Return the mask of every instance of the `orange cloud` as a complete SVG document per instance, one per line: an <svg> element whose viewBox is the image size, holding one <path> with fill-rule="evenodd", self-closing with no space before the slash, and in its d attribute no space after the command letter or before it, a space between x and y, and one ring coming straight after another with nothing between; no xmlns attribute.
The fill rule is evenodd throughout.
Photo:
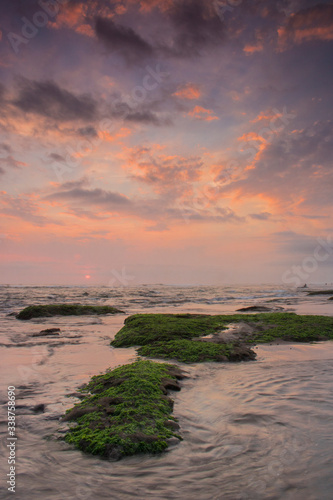
<svg viewBox="0 0 333 500"><path fill-rule="evenodd" d="M238 92L234 90L231 91L227 94L230 95L231 99L236 102L244 100L243 99L243 98L251 93L251 89L249 87L245 87L243 91L243 93Z"/></svg>
<svg viewBox="0 0 333 500"><path fill-rule="evenodd" d="M244 170L249 170L253 169L256 162L260 157L262 153L267 147L267 140L255 132L251 132L245 134L237 139L241 142L240 149L241 154L245 154L248 152L254 155L252 162Z"/></svg>
<svg viewBox="0 0 333 500"><path fill-rule="evenodd" d="M255 132L244 133L240 138L239 136L238 141L242 141L253 142L253 141L260 142L266 142L265 139Z"/></svg>
<svg viewBox="0 0 333 500"><path fill-rule="evenodd" d="M70 28L77 27L77 25L83 23L85 17L86 11L86 7L81 4L69 4L67 7L63 6L60 11L56 19L56 22L51 24L51 28L60 29L64 27L68 27Z"/></svg>
<svg viewBox="0 0 333 500"><path fill-rule="evenodd" d="M94 31L90 25L88 24L83 24L79 26L74 30L77 32L90 37L94 37Z"/></svg>
<svg viewBox="0 0 333 500"><path fill-rule="evenodd" d="M267 112L262 111L254 120L251 120L251 123L256 123L261 121L272 120L273 118L277 118L281 116L280 114L269 114L269 112L265 111Z"/></svg>
<svg viewBox="0 0 333 500"><path fill-rule="evenodd" d="M206 109L200 106L196 106L193 110L188 113L188 115L196 119L210 122L211 121L220 119L216 116L215 116L213 111L208 109Z"/></svg>
<svg viewBox="0 0 333 500"><path fill-rule="evenodd" d="M201 96L201 92L198 86L194 85L195 84L188 83L188 84L184 86L179 88L173 95L182 99L186 99L193 100L197 99Z"/></svg>
<svg viewBox="0 0 333 500"><path fill-rule="evenodd" d="M174 0L142 0L138 2L138 0L128 0L128 3L136 4L134 5L140 4L140 9L141 11L145 11L147 12L153 10L154 8L158 8L162 11L166 11L174 2Z"/></svg>
<svg viewBox="0 0 333 500"><path fill-rule="evenodd" d="M137 148L132 150L126 163L126 167L131 169L132 177L143 182L154 190L157 194L174 192L176 194L182 193L183 194L192 192L192 183L197 181L201 178L203 165L200 157L184 157L177 155L162 154L156 151L155 148Z"/></svg>
<svg viewBox="0 0 333 500"><path fill-rule="evenodd" d="M258 44L247 44L243 49L243 50L246 54L251 55L256 52L259 52L263 50L263 44L260 42L256 43Z"/></svg>
<svg viewBox="0 0 333 500"><path fill-rule="evenodd" d="M116 133L114 135L107 131L100 131L98 135L101 138L105 141L110 142L114 142L118 140L128 136L131 134L131 130L129 128L123 127Z"/></svg>
<svg viewBox="0 0 333 500"><path fill-rule="evenodd" d="M314 40L329 41L333 40L333 5L318 5L311 8L302 10L290 16L286 25L278 28L279 46L280 51L285 50L290 40L295 43L300 44L304 42Z"/></svg>
<svg viewBox="0 0 333 500"><path fill-rule="evenodd" d="M95 8L96 12L98 11L105 17L113 17L114 13L110 8L105 7L101 13L97 8L97 2L86 2L88 3L69 4L61 6L60 10L55 22L49 23L49 26L54 29L68 28L72 29L78 33L91 37L94 37L94 31L91 25L87 24L87 19L92 10Z"/></svg>
<svg viewBox="0 0 333 500"><path fill-rule="evenodd" d="M333 22L332 25L325 27L316 27L300 30L295 31L295 40L297 43L301 43L304 41L315 39L326 41L333 40Z"/></svg>
<svg viewBox="0 0 333 500"><path fill-rule="evenodd" d="M115 7L115 11L118 15L122 15L126 13L127 11L127 7L124 5L123 5L120 4Z"/></svg>

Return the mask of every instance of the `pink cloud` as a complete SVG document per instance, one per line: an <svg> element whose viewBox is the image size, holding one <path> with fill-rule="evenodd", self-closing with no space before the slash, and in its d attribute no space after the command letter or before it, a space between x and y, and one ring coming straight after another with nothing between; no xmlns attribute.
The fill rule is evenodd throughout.
<svg viewBox="0 0 333 500"><path fill-rule="evenodd" d="M285 50L288 46L288 42L291 41L298 44L308 41L314 40L329 41L333 40L333 5L326 5L320 4L307 9L304 9L291 15L286 24L278 29L279 43L279 50Z"/></svg>
<svg viewBox="0 0 333 500"><path fill-rule="evenodd" d="M209 109L207 109L197 105L198 106L195 106L193 110L188 113L188 115L196 119L210 122L216 120L220 119L216 116L215 116L213 111Z"/></svg>
<svg viewBox="0 0 333 500"><path fill-rule="evenodd" d="M193 100L197 99L201 96L201 92L198 86L190 83L180 87L179 88L173 95L182 99L186 99Z"/></svg>

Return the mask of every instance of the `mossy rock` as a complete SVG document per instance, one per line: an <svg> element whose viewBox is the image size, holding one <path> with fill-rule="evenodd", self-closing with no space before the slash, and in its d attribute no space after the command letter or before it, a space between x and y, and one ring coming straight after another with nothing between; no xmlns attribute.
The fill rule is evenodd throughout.
<svg viewBox="0 0 333 500"><path fill-rule="evenodd" d="M139 348L137 353L141 356L146 356L155 358L170 359L174 359L185 363L189 363L211 361L221 362L226 361L237 361L254 360L257 354L247 346L235 344L219 344L188 340L183 339L181 340L175 340L167 342L155 342L150 345L146 345Z"/></svg>
<svg viewBox="0 0 333 500"><path fill-rule="evenodd" d="M181 439L180 435L176 432L179 427L172 415L173 401L168 395L169 390L181 390L178 381L186 377L181 369L173 365L158 363L150 361L139 360L133 363L119 367L102 375L93 377L82 391L85 395L84 399L67 412L62 420L76 423L75 427L69 429L64 438L66 442L73 444L82 451L108 459L119 459L125 456L141 453L158 453L168 448L168 440L175 437Z"/></svg>
<svg viewBox="0 0 333 500"><path fill-rule="evenodd" d="M219 316L215 316L195 314L137 314L126 318L124 323L124 327L117 333L114 340L110 344L115 347L126 347L144 345L157 341L161 342L173 340L185 339L189 339L212 333L225 326L225 322L221 321ZM243 318L241 314L236 316Z"/></svg>
<svg viewBox="0 0 333 500"><path fill-rule="evenodd" d="M292 313L273 313L220 315L176 314L139 314L126 318L124 326L116 335L110 345L117 347L141 346L138 351L140 355L173 359L183 362L216 361L234 361L254 359L254 353L248 348L250 344L265 343L280 339L297 342L308 342L333 339L333 318L325 316L299 315ZM231 342L225 342L217 339L216 343L198 342L198 336L205 340L206 336L222 332L231 324L239 324L244 323L250 326L250 333L239 337L235 336ZM240 341L243 350L239 350ZM243 348L246 343L247 349Z"/></svg>
<svg viewBox="0 0 333 500"><path fill-rule="evenodd" d="M73 316L92 315L101 315L123 313L121 310L110 306L95 306L91 305L69 304L51 304L49 305L35 305L27 307L21 311L16 315L17 319L24 320L28 320L33 318L59 316L68 316L75 315Z"/></svg>
<svg viewBox="0 0 333 500"><path fill-rule="evenodd" d="M333 294L333 290L317 290L319 291L314 291L308 292L307 296L322 295L331 295Z"/></svg>

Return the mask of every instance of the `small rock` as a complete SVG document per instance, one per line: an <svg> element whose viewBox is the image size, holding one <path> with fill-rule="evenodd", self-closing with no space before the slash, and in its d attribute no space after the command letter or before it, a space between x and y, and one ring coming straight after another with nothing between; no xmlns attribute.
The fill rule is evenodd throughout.
<svg viewBox="0 0 333 500"><path fill-rule="evenodd" d="M73 392L73 393L68 394L67 397L74 397L80 399L84 399L86 396L81 393L77 392Z"/></svg>
<svg viewBox="0 0 333 500"><path fill-rule="evenodd" d="M229 360L234 362L241 361L255 360L256 356L257 356L255 352L249 347L245 345L241 344L239 345L235 345L233 349L233 350L229 356Z"/></svg>
<svg viewBox="0 0 333 500"><path fill-rule="evenodd" d="M43 413L45 412L45 404L38 404L31 408L32 412L36 414Z"/></svg>
<svg viewBox="0 0 333 500"><path fill-rule="evenodd" d="M180 428L179 424L176 422L172 420L169 420L165 422L165 426L175 431L179 430Z"/></svg>
<svg viewBox="0 0 333 500"><path fill-rule="evenodd" d="M246 307L242 308L236 310L239 312L272 312L281 311L285 308L281 307L270 307L258 305L255 305L253 306Z"/></svg>
<svg viewBox="0 0 333 500"><path fill-rule="evenodd" d="M120 447L118 446L113 446L110 444L106 444L105 449L105 457L109 460L120 460L122 457L122 451Z"/></svg>
<svg viewBox="0 0 333 500"><path fill-rule="evenodd" d="M84 415L95 412L97 408L95 407L87 407L89 406L83 407L79 406L75 406L75 407L71 409L71 411L67 413L63 416L62 421L65 422L77 419Z"/></svg>
<svg viewBox="0 0 333 500"><path fill-rule="evenodd" d="M161 388L162 388L164 394L168 394L166 393L170 390L175 391L179 391L181 390L181 386L179 384L177 380L171 379L162 379L162 384Z"/></svg>
<svg viewBox="0 0 333 500"><path fill-rule="evenodd" d="M56 335L58 336L61 332L62 331L58 328L51 328L43 330L38 333L35 333L31 336L34 337L45 336L52 335Z"/></svg>

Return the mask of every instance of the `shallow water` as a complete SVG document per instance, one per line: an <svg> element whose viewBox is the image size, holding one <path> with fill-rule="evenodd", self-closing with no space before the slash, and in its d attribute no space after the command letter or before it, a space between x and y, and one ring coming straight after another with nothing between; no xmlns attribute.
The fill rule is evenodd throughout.
<svg viewBox="0 0 333 500"><path fill-rule="evenodd" d="M99 317L41 319L22 323L4 314L11 310L18 310L31 301L48 303L50 295L58 295L53 300L63 301L65 293L69 302L110 303L120 306L126 290L118 291L119 298L99 297L106 290L88 289L89 297L80 289L45 289L41 287L27 293L26 289L6 289L6 304L2 301L1 344L1 401L6 402L6 386L17 386L17 425L18 429L17 468L17 499L142 499L259 500L263 499L328 500L333 499L333 343L263 346L257 348L258 359L254 362L231 364L206 363L185 366L190 378L183 380L181 392L172 395L175 401L174 414L179 420L184 441L160 456L137 456L117 462L109 462L87 456L63 443L45 438L61 428L58 417L78 399L66 397L92 376L109 368L132 361L135 357L135 349L113 349L108 344L121 326L128 313L160 310L161 306L134 305L125 307L126 315ZM280 305L297 310L307 306L307 313L331 314L332 304L320 298L293 295L288 291L274 293L270 287L263 300L284 300ZM188 290L186 307L174 305L180 291L167 286L169 305L161 307L165 312L201 310L200 295L208 302L217 295L216 290ZM31 334L48 327L59 327L63 331L60 339L31 338ZM126 292L131 301L137 295L148 302L161 292L161 287ZM205 312L233 312L238 306L236 299L232 305L225 303L205 304ZM6 429L3 416L0 423L2 456L6 456ZM30 407L42 403L46 405L45 413L33 414ZM8 467L3 457L1 461L1 479L5 478ZM238 298L240 306L251 304L258 299ZM1 498L12 498L3 488ZM235 296L246 292L234 289ZM252 297L259 294L258 290L252 290ZM217 290L222 298L224 290Z"/></svg>

